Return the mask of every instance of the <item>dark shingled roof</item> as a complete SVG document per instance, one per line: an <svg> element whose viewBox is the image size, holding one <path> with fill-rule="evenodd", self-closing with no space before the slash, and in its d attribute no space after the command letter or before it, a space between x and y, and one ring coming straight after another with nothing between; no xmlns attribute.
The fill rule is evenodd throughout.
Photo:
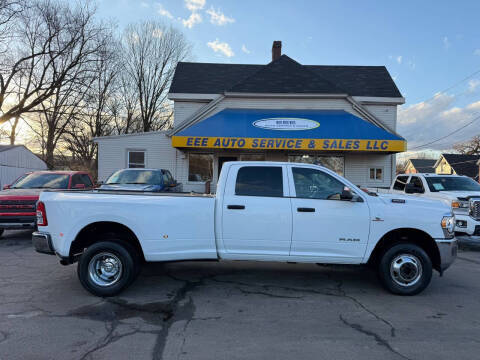
<svg viewBox="0 0 480 360"><path fill-rule="evenodd" d="M418 173L434 173L435 171L434 166L437 160L433 159L410 159L411 162L413 166L414 166Z"/></svg>
<svg viewBox="0 0 480 360"><path fill-rule="evenodd" d="M280 58L266 65L219 64L213 63L194 63L182 62L178 63L169 92L173 93L220 94L226 91L250 93L288 93L347 94L353 96L392 97L398 97L402 96L387 70L384 66L350 66L302 65L283 54Z"/></svg>
<svg viewBox="0 0 480 360"><path fill-rule="evenodd" d="M474 155L452 154L442 154L448 163L455 171L459 175L464 175L472 178L477 179L479 174L479 167L476 162L480 159L480 155Z"/></svg>

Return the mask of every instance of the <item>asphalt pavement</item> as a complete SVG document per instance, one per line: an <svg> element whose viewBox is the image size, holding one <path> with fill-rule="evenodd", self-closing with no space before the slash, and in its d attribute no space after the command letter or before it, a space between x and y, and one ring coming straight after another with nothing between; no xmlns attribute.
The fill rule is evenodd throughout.
<svg viewBox="0 0 480 360"><path fill-rule="evenodd" d="M55 257L35 253L31 245L29 232L9 232L0 239L0 359L288 359L470 359L480 358L480 252L461 250L458 259L442 278L435 273L431 284L422 294L412 297L393 296L381 288L374 273L364 267L354 266L318 266L314 264L296 264L249 262L184 262L164 264L147 264L134 284L119 296L107 299L93 297L82 288L76 277L76 266L61 266Z"/></svg>

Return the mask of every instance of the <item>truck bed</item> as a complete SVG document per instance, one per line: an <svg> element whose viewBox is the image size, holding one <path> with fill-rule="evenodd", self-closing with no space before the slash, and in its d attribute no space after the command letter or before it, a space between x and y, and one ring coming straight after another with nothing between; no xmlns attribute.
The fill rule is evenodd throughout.
<svg viewBox="0 0 480 360"><path fill-rule="evenodd" d="M192 192L159 192L137 191L115 190L100 190L96 189L92 190L73 190L75 189L67 190L60 190L48 189L43 192L68 193L80 193L97 194L120 195L131 195L154 196L165 196L188 197L203 197L214 198L216 194L207 194Z"/></svg>

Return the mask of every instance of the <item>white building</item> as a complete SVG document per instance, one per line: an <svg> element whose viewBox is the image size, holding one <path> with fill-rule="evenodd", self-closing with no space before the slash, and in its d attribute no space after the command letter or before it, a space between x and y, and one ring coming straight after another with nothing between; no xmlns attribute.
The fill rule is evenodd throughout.
<svg viewBox="0 0 480 360"><path fill-rule="evenodd" d="M274 42L272 50L272 62L266 65L195 63L179 63L170 88L169 97L174 103L174 128L168 131L103 137L95 139L99 146L98 177L103 181L115 170L128 167L164 168L170 170L176 179L184 184L184 190L204 192L206 181L210 181L214 192L222 162L240 160L261 160L315 162L331 168L358 185L373 187L388 187L395 174L395 153L406 150L406 141L396 133L397 117L397 106L405 102L385 66L328 66L302 65L281 53L281 42Z"/></svg>
<svg viewBox="0 0 480 360"><path fill-rule="evenodd" d="M44 161L34 154L23 145L0 145L0 188L6 185L9 185L19 177L28 172L40 170L47 170L47 167Z"/></svg>

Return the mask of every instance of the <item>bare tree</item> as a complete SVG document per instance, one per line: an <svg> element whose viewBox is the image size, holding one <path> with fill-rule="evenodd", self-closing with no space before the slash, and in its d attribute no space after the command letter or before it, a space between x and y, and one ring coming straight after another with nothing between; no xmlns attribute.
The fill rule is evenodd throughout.
<svg viewBox="0 0 480 360"><path fill-rule="evenodd" d="M124 71L122 71L117 78L118 85L116 94L114 99L110 105L110 109L113 116L114 131L118 134L126 134L130 133L141 132L143 127L140 116L139 105L135 85L131 83L130 79Z"/></svg>
<svg viewBox="0 0 480 360"><path fill-rule="evenodd" d="M51 0L38 0L19 14L17 40L13 42L15 48L0 60L0 125L10 119L20 117L27 113L37 111L40 105L58 92L58 87L62 86L77 79L71 74L78 74L77 68L83 65L96 50L90 46L92 40L98 33L93 20L94 11L86 4L79 4L75 7Z"/></svg>
<svg viewBox="0 0 480 360"><path fill-rule="evenodd" d="M108 39L104 27L95 22L93 10L87 6L78 6L73 8L65 4L56 3L52 5L51 1L45 1L36 5L36 8L42 16L38 20L38 24L29 25L35 28L45 28L55 35L50 43L49 51L38 60L38 66L29 68L27 76L21 77L21 81L17 87L21 89L32 89L34 99L43 98L46 92L50 95L28 111L36 113L27 122L40 139L44 159L50 168L54 167L55 151L60 152L63 148L63 136L71 123L78 120L81 115L87 90L96 77L92 67ZM30 36L30 50L34 52L37 41L34 37ZM37 36L37 31L31 32Z"/></svg>
<svg viewBox="0 0 480 360"><path fill-rule="evenodd" d="M471 139L467 141L455 144L453 147L454 149L455 150L461 154L472 155L479 155L480 153L480 136L478 135L476 136L475 136Z"/></svg>
<svg viewBox="0 0 480 360"><path fill-rule="evenodd" d="M101 50L97 54L95 62L91 64L93 80L86 90L83 100L83 104L82 111L76 120L71 122L65 132L65 148L72 154L73 158L79 160L83 167L94 173L96 172L97 146L92 140L93 138L112 134L115 131L114 114L116 96L118 91L118 80L119 70L118 47L112 35L109 41L103 42Z"/></svg>
<svg viewBox="0 0 480 360"><path fill-rule="evenodd" d="M177 63L188 57L190 53L190 46L181 32L171 27L167 27L157 21L151 21L129 26L126 30L124 36L124 70L128 81L134 85L142 126L144 132L166 128L171 120L172 114L167 97L168 91Z"/></svg>

